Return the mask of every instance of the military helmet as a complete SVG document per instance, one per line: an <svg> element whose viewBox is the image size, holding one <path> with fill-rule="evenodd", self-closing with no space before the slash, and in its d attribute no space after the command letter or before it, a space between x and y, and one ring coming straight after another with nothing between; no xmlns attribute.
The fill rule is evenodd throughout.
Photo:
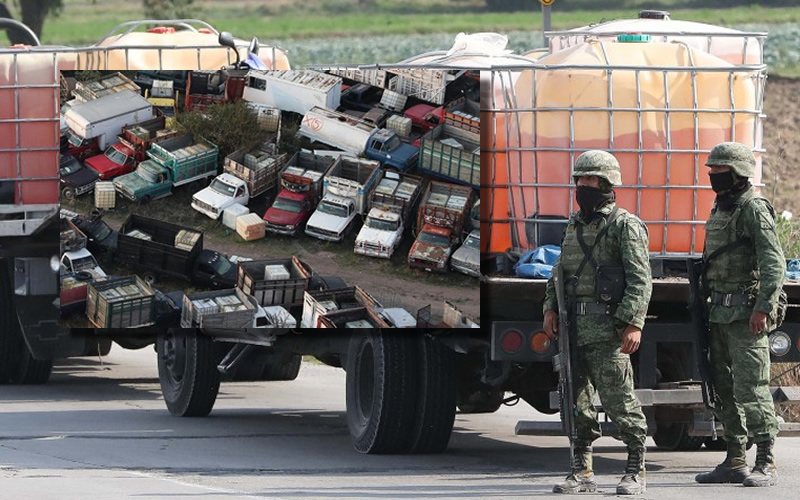
<svg viewBox="0 0 800 500"><path fill-rule="evenodd" d="M751 178L755 176L755 158L751 149L743 144L735 142L725 142L719 144L712 149L705 164L708 166L729 166L733 172L742 177Z"/></svg>
<svg viewBox="0 0 800 500"><path fill-rule="evenodd" d="M576 159L572 172L572 177L575 179L580 176L596 176L607 180L612 186L621 185L621 176L619 163L613 155L605 151L599 150L591 150L583 153Z"/></svg>

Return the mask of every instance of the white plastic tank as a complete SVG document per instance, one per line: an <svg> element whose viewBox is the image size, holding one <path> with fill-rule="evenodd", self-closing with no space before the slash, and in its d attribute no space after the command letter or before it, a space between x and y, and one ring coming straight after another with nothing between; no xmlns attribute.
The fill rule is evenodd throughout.
<svg viewBox="0 0 800 500"><path fill-rule="evenodd" d="M564 31L547 32L550 52L556 52L584 42L590 39L596 39L602 41L613 41L621 34L649 34L653 42L682 42L695 49L712 54L732 64L761 64L763 60L763 45L768 33L746 32L724 27L701 23L671 19L667 11L643 10L636 19L614 20Z"/></svg>

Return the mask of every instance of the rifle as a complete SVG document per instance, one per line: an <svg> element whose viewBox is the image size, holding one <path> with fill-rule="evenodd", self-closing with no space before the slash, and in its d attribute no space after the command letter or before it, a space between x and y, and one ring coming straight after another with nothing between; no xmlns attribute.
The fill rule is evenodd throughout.
<svg viewBox="0 0 800 500"><path fill-rule="evenodd" d="M688 304L692 319L692 325L697 335L696 350L699 366L699 370L702 381L701 388L704 405L711 410L717 409L717 394L715 389L714 374L710 358L710 332L706 294L704 288L704 276L706 262L701 258L689 258L687 262L687 266L690 288Z"/></svg>
<svg viewBox="0 0 800 500"><path fill-rule="evenodd" d="M553 360L556 370L559 374L559 387L560 410L563 428L569 439L570 459L570 464L574 464L575 442L578 436L575 424L575 418L577 413L575 388L572 373L572 368L574 357L571 347L574 337L573 322L570 317L571 304L567 300L563 271L559 263L554 269L553 276L558 306L559 323L558 328L558 345L559 351Z"/></svg>

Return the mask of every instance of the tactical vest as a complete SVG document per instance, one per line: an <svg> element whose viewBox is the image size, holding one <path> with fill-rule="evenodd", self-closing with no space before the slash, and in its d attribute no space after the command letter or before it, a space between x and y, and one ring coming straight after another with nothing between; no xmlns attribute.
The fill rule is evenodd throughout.
<svg viewBox="0 0 800 500"><path fill-rule="evenodd" d="M751 291L757 287L759 277L756 254L751 241L744 245L722 253L710 262L706 274L707 290L724 293L729 293ZM742 226L739 222L742 209L759 197L750 189L742 194L731 211L722 211L715 206L706 225L706 232L704 257L708 256L715 250L745 236Z"/></svg>
<svg viewBox="0 0 800 500"><path fill-rule="evenodd" d="M596 218L587 224L575 219L567 226L563 240L560 261L565 276L565 292L578 301L595 301L595 272L590 263L586 265L578 279L577 286L573 287L572 279L584 258L584 252L578 240L577 233L578 224L583 225L582 235L585 243L589 246L595 246L593 256L599 265L621 265L619 236L612 231L607 231L600 241L596 241L598 233L607 225L608 214ZM616 218L619 219L627 212L619 207Z"/></svg>

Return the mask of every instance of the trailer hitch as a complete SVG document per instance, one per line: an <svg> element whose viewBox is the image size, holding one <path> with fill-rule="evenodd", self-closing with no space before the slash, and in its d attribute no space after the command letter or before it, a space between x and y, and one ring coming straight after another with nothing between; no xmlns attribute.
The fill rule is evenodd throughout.
<svg viewBox="0 0 800 500"><path fill-rule="evenodd" d="M217 370L222 374L226 375L244 358L253 350L254 345L250 344L236 344L223 359L217 367Z"/></svg>

